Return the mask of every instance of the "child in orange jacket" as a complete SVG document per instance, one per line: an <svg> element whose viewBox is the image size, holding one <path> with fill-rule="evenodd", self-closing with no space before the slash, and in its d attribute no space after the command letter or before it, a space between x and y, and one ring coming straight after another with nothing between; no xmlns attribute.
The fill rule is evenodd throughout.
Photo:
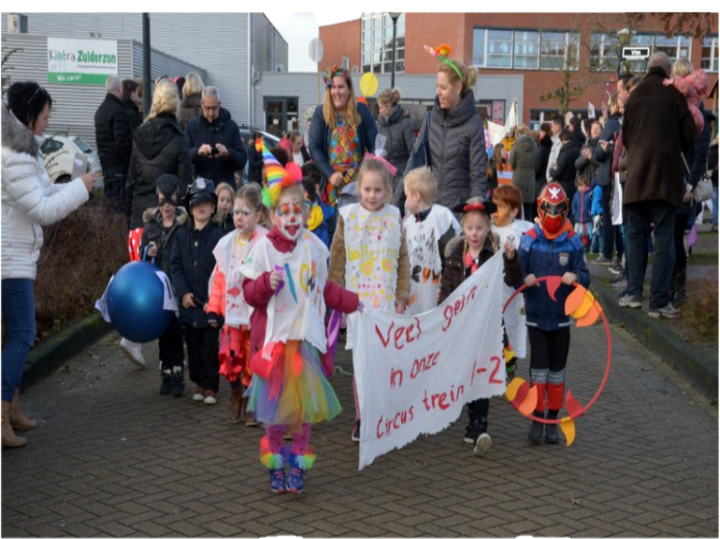
<svg viewBox="0 0 720 539"><path fill-rule="evenodd" d="M240 189L235 198L233 216L236 229L225 236L219 241L213 253L217 262L210 283L210 290L207 308L211 326L216 327L224 322L219 356L220 372L231 384L229 423L237 423L245 411L245 426L258 426L252 414L246 411L247 399L242 397L243 391L250 383L252 376L249 364L250 354L250 317L253 309L245 302L242 286L242 276L239 270L248 254L259 240L267 235L267 229L259 224L269 219L268 209L262 204L261 192L258 184L249 184Z"/></svg>

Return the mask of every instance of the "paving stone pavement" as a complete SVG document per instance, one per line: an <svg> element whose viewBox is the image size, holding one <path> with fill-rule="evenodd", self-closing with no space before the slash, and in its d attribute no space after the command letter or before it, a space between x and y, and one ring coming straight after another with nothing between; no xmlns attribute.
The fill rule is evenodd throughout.
<svg viewBox="0 0 720 539"><path fill-rule="evenodd" d="M487 458L477 458L463 441L464 423L461 419L437 436L423 438L378 460L360 473L357 469L358 446L349 441L354 417L351 378L337 373L332 381L345 408L337 420L315 427L312 440L319 457L308 477L303 495L272 495L257 455L261 430L226 423L228 387L223 381L218 406L192 403L189 390L183 400L158 395L159 377L157 369L139 370L121 357L115 333L73 359L61 371L28 389L23 400L29 416L40 419L40 426L29 434L27 448L2 451L2 536L260 536L288 534L318 537L414 536L572 536L576 537L645 536L718 537L718 410L681 377L619 328L613 328L613 364L607 387L595 406L577 422L577 438L573 445L527 447L528 422L501 399L492 400L489 421L493 444ZM566 382L580 403L586 403L594 394L605 367L605 337L602 328L574 330ZM146 345L145 355L156 365L157 346ZM350 371L351 359L343 350L337 363Z"/></svg>

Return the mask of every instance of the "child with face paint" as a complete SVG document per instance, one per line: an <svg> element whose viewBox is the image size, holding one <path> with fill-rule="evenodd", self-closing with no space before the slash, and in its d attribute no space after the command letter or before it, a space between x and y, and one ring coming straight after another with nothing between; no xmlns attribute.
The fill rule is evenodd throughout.
<svg viewBox="0 0 720 539"><path fill-rule="evenodd" d="M391 194L390 174L384 163L376 158L366 158L360 169L357 183L361 202L342 206L331 248L330 265L330 280L355 292L368 308L390 310L403 314L411 294L409 259L399 209L389 204ZM354 383L356 416L351 438L355 443L360 441L360 409ZM354 321L355 317L348 317L346 349L352 349Z"/></svg>
<svg viewBox="0 0 720 539"><path fill-rule="evenodd" d="M245 426L251 427L258 426L252 413L247 411L247 398L243 398L244 388L249 386L252 374L250 367L250 317L253 309L247 304L243 295L241 267L248 254L261 238L266 237L268 230L259 223L269 218L269 211L262 203L260 187L256 184L249 184L242 187L235 197L233 215L235 230L224 236L218 243L213 252L217 262L210 283L209 301L206 308L211 326L218 327L224 319L219 357L220 373L230 382L231 390L228 422L234 424L239 422L241 415L245 412Z"/></svg>
<svg viewBox="0 0 720 539"><path fill-rule="evenodd" d="M512 185L500 185L493 190L492 200L496 207L496 211L492 215L492 233L499 235L499 245L505 245L506 241L512 241L515 249L519 248L522 235L533 227L531 222L517 218L523 207L523 201L522 194L518 188ZM513 301L504 315L503 320L506 333L504 337L505 347L509 344L512 348L513 357L506 363L506 371L510 380L515 376L517 360L525 358L527 353L527 329L524 312L525 312L524 299L520 294ZM505 285L503 295L503 306L515 291L514 287Z"/></svg>
<svg viewBox="0 0 720 539"><path fill-rule="evenodd" d="M501 248L498 236L491 231L490 215L495 213L497 209L494 203L478 198L473 198L453 209L453 212L462 214L461 223L463 234L449 241L445 253L445 265L442 279L439 299L441 303L471 275ZM468 404L469 421L465 432L464 441L473 445L473 453L477 456L481 456L490 448L492 441L487 431L488 425L489 399L479 399ZM522 280L522 269L516 253L515 244L511 241L506 241L502 247L504 251L504 261L505 285L512 286L520 284Z"/></svg>
<svg viewBox="0 0 720 539"><path fill-rule="evenodd" d="M178 177L173 174L163 174L156 181L157 208L148 208L143 214L144 226L140 242L139 252L146 255L146 260L151 260L169 277L171 273L171 257L179 228L183 227L188 217L180 202L180 183ZM160 395L168 395L172 393L174 397L182 397L185 389L184 374L184 351L181 324L176 316L172 316L168 326L159 338L159 355L162 381L159 390Z"/></svg>
<svg viewBox="0 0 720 539"><path fill-rule="evenodd" d="M248 407L265 426L266 433L260 444L260 460L269 469L270 487L273 492L302 492L305 473L317 458L308 444L313 424L330 420L339 414L341 406L326 377L333 373L324 371L322 357L329 349L324 321L327 307L347 313L354 312L360 306L358 296L327 280L328 249L320 239L305 228L306 210L300 170L295 163L290 163L286 171L259 141L258 150L263 152L270 189L265 193L271 209L273 225L268 235L258 241L246 258L241 270L245 300L254 308L251 319L251 358L252 380L245 394L249 398ZM292 433L292 447L283 446L283 435L287 429ZM287 477L285 471L286 463L291 468Z"/></svg>
<svg viewBox="0 0 720 539"><path fill-rule="evenodd" d="M525 282L528 288L525 292L526 316L531 352L530 365L532 386L538 386L537 406L532 415L555 420L563 405L564 395L564 376L570 342L570 321L564 310L566 299L573 289L572 284L578 282L587 289L590 279L582 242L567 219L570 208L569 200L560 184L553 182L544 186L537 201L538 213L538 223L522 237L519 251ZM559 444L558 424L543 424L533 420L528 437L530 443L539 443L545 430L545 441L550 444ZM544 283L538 283L536 279L547 275L561 276L563 285L555 293L555 301L549 297ZM548 410L545 416L546 402Z"/></svg>
<svg viewBox="0 0 720 539"><path fill-rule="evenodd" d="M217 211L213 219L218 224L225 234L235 231L234 215L233 211L235 195L235 191L233 187L226 183L222 182L216 187L216 194L218 198Z"/></svg>
<svg viewBox="0 0 720 539"><path fill-rule="evenodd" d="M212 222L212 217L215 212L217 200L214 183L199 176L189 189L184 199L191 219L183 226L178 229L171 262L171 280L177 296L181 298L180 313L180 321L183 326L188 351L189 377L196 385L193 397L193 401L213 405L217 403L216 397L219 387L219 365L218 361L219 335L218 328L211 325L211 317L206 313L204 308L208 300L209 283L216 261L212 251L224 234L218 225Z"/></svg>

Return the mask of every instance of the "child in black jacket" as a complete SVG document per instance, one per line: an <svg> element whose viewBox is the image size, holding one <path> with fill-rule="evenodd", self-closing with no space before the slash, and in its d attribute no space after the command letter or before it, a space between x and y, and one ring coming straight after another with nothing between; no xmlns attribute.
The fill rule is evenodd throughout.
<svg viewBox="0 0 720 539"><path fill-rule="evenodd" d="M190 378L196 385L192 400L210 405L216 404L219 385L219 330L210 326L209 317L204 308L209 298L209 281L216 262L213 252L216 245L224 234L221 228L211 220L216 210L217 198L213 181L198 177L188 190L186 202L191 219L178 230L171 263L171 280L177 296L181 298L180 321L183 325L188 352Z"/></svg>
<svg viewBox="0 0 720 539"><path fill-rule="evenodd" d="M156 180L157 208L150 208L143 213L144 226L139 249L141 256L145 254L145 260L154 259L155 264L170 278L171 273L171 259L178 231L187 222L187 214L180 204L180 180L173 174L164 174ZM162 396L172 394L176 397L183 397L185 388L183 364L184 358L182 327L177 316L172 316L168 326L159 338L159 352L162 380L159 391Z"/></svg>

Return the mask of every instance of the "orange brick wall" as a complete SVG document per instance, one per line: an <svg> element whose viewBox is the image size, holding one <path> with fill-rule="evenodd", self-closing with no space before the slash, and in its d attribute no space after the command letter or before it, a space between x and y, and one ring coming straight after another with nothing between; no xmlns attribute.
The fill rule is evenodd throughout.
<svg viewBox="0 0 720 539"><path fill-rule="evenodd" d="M580 66L587 66L589 58L588 35L594 29L616 30L626 26L623 14L524 13L406 13L405 74L436 73L438 62L424 50L423 45L435 46L445 43L454 48L451 57L460 58L467 64L472 63L473 28L492 28L566 30L580 30L582 34ZM531 108L553 109L558 107L557 101L540 102L540 96L553 90L561 84L562 74L558 72L537 70L479 69L479 76L508 74L524 76L524 104L522 114L523 121L529 121ZM351 65L360 65L361 21L358 20L319 28L324 43L325 53L322 69L333 63L340 64L342 56L350 56ZM583 94L571 103L571 108L587 109L588 101L593 102L598 109L602 101L606 81L611 83L611 92L615 92L616 72L595 73L581 67L573 76L571 84L581 86ZM702 41L695 39L693 43L691 56L694 66L699 67L702 54ZM642 27L642 31L662 31L661 23L650 18ZM713 32L717 34L718 16L712 14ZM708 74L712 85L717 78L718 74ZM475 96L479 99L487 99L497 96Z"/></svg>
<svg viewBox="0 0 720 539"><path fill-rule="evenodd" d="M319 36L323 44L324 53L322 61L319 64L320 71L323 72L330 66L334 65L341 66L343 56L348 57L350 62L350 69L356 64L361 71L361 58L360 54L361 46L361 19L320 27L319 32Z"/></svg>

